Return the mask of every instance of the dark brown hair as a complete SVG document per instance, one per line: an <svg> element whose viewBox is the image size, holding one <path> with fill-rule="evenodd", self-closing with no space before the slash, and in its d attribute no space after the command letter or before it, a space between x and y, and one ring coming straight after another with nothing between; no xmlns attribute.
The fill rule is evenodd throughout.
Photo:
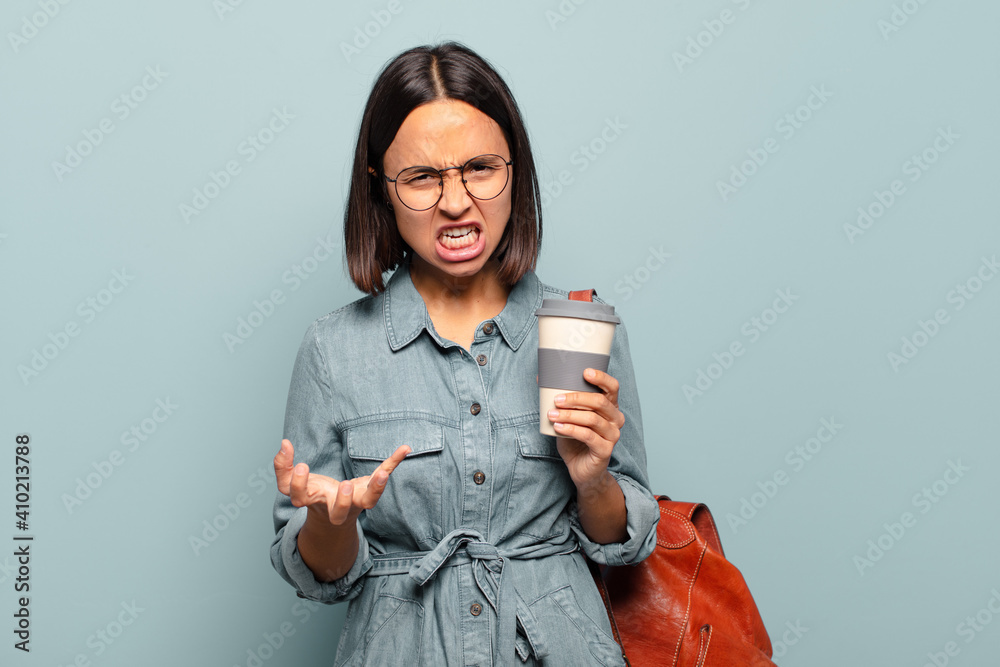
<svg viewBox="0 0 1000 667"><path fill-rule="evenodd" d="M383 273L399 266L412 251L398 233L394 214L388 204L383 175L383 158L404 120L415 107L437 100L450 99L466 102L491 118L500 126L511 152L512 171L511 215L494 256L500 261L499 280L511 287L529 270L534 269L541 241L542 221L539 186L528 137L517 105L507 85L490 64L466 46L453 42L447 42L436 46L420 46L405 51L387 63L376 79L364 110L358 137L344 222L345 249L350 277L359 290L374 295L384 291Z"/></svg>

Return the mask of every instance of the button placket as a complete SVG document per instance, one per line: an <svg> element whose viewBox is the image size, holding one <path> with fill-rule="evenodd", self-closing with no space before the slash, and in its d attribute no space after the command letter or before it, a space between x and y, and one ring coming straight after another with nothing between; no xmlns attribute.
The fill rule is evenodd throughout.
<svg viewBox="0 0 1000 667"><path fill-rule="evenodd" d="M486 480L485 475L492 472L491 454L492 450L492 438L487 386L482 373L482 367L472 361L479 350L474 346L485 344L474 340L469 357L465 358L454 356L450 359L457 394L461 400L459 411L464 415L460 420L457 444L462 448L461 457L458 461L462 471L462 484L456 489L461 495L461 525L481 531L482 535L489 535L490 523L490 494L483 491L489 487L475 484L474 473L478 471L484 472L484 484ZM463 609L468 610L469 600Z"/></svg>
<svg viewBox="0 0 1000 667"><path fill-rule="evenodd" d="M483 338L481 335L478 340L474 340L470 348L470 357L478 364L474 367L478 372L483 389L488 397L493 364L491 362L498 338L494 336ZM485 331L485 324L481 329Z"/></svg>

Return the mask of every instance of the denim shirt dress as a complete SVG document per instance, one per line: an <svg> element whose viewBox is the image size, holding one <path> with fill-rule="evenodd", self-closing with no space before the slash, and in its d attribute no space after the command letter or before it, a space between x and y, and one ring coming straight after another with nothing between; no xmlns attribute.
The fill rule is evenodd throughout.
<svg viewBox="0 0 1000 667"><path fill-rule="evenodd" d="M316 320L307 330L294 364L283 433L294 445L296 462L305 461L313 472L341 480L369 474L401 444L413 449L394 471L377 506L359 515L359 553L349 573L334 582L318 582L297 551L297 539L308 509L294 507L287 496L277 493L273 514L276 534L269 553L275 570L304 598L327 603L350 601L334 665L623 665L603 604L582 554L605 565L635 564L653 552L659 511L648 484L639 404L625 326L617 326L608 371L620 383L619 406L626 419L608 466L626 497L628 539L624 543L596 544L585 535L578 520L573 485L552 436L540 435L537 379L537 310L544 298L567 298L567 292L545 285L530 271L514 286L500 315L479 324L470 352L437 334L405 261L393 274L383 294L365 297Z"/></svg>

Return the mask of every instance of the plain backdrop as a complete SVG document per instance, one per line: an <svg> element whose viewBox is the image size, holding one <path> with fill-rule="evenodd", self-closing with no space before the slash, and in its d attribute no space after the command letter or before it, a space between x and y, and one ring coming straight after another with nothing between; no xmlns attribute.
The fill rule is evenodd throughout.
<svg viewBox="0 0 1000 667"><path fill-rule="evenodd" d="M342 246L343 204L360 115L374 76L388 59L410 46L458 39L494 63L512 88L528 126L546 201L539 278L565 289L594 288L617 307L628 327L642 404L649 471L654 491L710 505L728 557L744 572L783 666L994 664L1000 652L997 504L1000 293L997 210L998 5L980 0L955 3L889 0L810 3L742 1L614 3L577 0L487 3L403 0L352 3L221 1L142 3L13 0L0 11L0 280L2 284L0 478L0 598L3 665L330 665L347 606L305 605L271 568L273 472L292 364L303 333L313 320L361 296L346 277ZM17 569L14 535L33 535L30 568L30 655L13 649ZM15 436L30 435L30 515L26 531L15 527Z"/></svg>

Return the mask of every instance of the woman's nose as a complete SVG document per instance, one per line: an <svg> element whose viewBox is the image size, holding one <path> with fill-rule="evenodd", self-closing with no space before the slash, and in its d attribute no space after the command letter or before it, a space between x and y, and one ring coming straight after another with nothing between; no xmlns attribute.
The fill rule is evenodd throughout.
<svg viewBox="0 0 1000 667"><path fill-rule="evenodd" d="M469 206L471 202L471 197L468 192L462 179L461 172L456 170L444 173L443 184L443 190L441 198L439 202L439 207L445 210L454 211L459 211L463 210Z"/></svg>

